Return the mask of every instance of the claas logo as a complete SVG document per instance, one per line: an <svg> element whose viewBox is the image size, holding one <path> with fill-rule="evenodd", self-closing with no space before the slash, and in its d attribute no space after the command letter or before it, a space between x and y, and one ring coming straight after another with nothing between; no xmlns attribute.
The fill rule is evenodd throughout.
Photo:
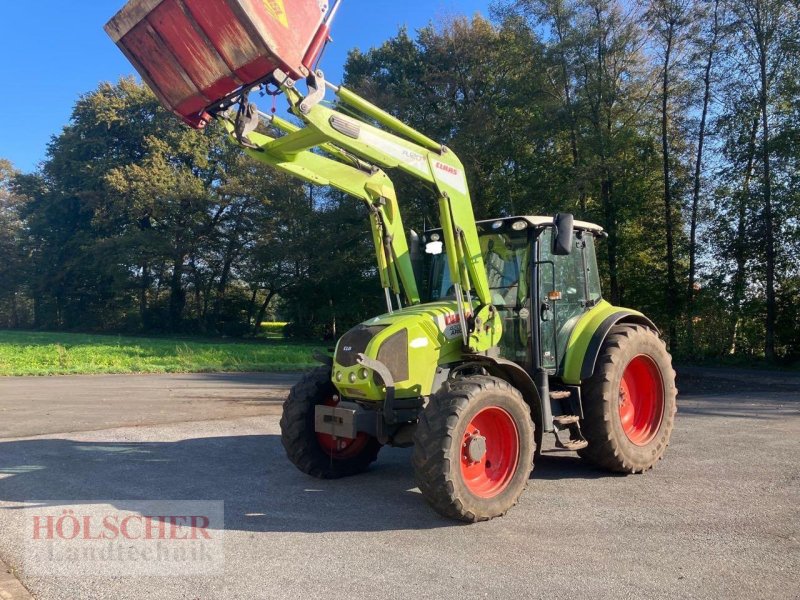
<svg viewBox="0 0 800 600"><path fill-rule="evenodd" d="M288 17L283 0L263 0L263 4L268 12L285 27L289 28Z"/></svg>
<svg viewBox="0 0 800 600"><path fill-rule="evenodd" d="M446 326L450 326L455 324L460 323L460 315L458 314L449 314L444 317Z"/></svg>
<svg viewBox="0 0 800 600"><path fill-rule="evenodd" d="M445 164L440 162L436 162L436 168L452 175L458 175L459 171L454 167Z"/></svg>

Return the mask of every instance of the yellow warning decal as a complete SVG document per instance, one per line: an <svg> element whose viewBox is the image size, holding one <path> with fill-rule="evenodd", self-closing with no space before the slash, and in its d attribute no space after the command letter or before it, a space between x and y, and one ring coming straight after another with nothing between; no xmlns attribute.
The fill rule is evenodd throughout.
<svg viewBox="0 0 800 600"><path fill-rule="evenodd" d="M289 28L288 16L285 7L284 0L262 0L265 7L268 12L285 27Z"/></svg>

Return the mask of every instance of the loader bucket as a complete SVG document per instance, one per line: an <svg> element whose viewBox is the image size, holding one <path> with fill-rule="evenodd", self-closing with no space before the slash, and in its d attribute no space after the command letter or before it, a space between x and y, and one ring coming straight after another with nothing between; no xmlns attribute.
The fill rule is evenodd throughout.
<svg viewBox="0 0 800 600"><path fill-rule="evenodd" d="M329 6L327 0L131 0L104 28L166 107L194 128L202 128L219 105L238 91L263 81L279 68L296 80L308 76L319 53L329 35Z"/></svg>

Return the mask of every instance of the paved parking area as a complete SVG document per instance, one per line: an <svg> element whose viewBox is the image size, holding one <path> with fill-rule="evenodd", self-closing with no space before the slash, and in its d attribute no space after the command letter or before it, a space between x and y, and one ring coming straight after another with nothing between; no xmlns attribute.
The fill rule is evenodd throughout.
<svg viewBox="0 0 800 600"><path fill-rule="evenodd" d="M291 380L260 376L179 376L143 381L139 378L83 378L72 401L78 403L72 432L56 425L31 438L31 424L40 419L14 399L31 380L0 380L0 450L0 555L37 599L132 598L464 598L800 598L800 392L787 388L683 395L673 443L664 461L651 473L628 477L610 476L585 465L575 454L547 451L539 462L521 503L504 518L472 526L451 523L430 511L415 488L408 451L387 449L371 472L353 479L330 482L308 479L285 461L279 438L277 401ZM116 499L120 510L130 501L155 499L224 501L224 565L200 576L159 578L49 577L39 564L26 564L18 516L20 507L34 504L59 508L66 498L70 509ZM67 391L51 404L63 415L73 413ZM156 419L149 411L159 404L166 414ZM130 417L125 407L143 401ZM42 390L40 403L52 392Z"/></svg>
<svg viewBox="0 0 800 600"><path fill-rule="evenodd" d="M130 375L21 378L0 378L0 438L105 429L114 427L151 425L280 413L280 407L289 388L298 378L298 374L222 374Z"/></svg>

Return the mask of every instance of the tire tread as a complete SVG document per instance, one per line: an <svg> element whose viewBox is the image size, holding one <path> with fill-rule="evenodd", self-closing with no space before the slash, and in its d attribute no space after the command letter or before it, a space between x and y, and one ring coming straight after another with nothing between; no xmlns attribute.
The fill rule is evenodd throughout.
<svg viewBox="0 0 800 600"><path fill-rule="evenodd" d="M333 460L320 448L314 429L314 411L321 398L330 392L333 385L330 380L330 370L326 367L320 367L305 375L291 390L289 395L283 406L283 412L280 422L282 444L290 461L302 472L319 479L336 479L362 473L377 459L381 446L377 439L372 438L362 452L356 456L345 460Z"/></svg>
<svg viewBox="0 0 800 600"><path fill-rule="evenodd" d="M677 407L677 390L675 386L675 372L665 343L652 329L639 325L624 324L613 327L603 346L593 376L583 385L584 409L584 418L582 422L582 431L590 446L578 452L581 457L608 471L623 473L641 473L651 469L662 458L671 438ZM668 409L662 420L662 427L656 439L654 456L645 459L627 450L627 440L619 440L612 425L613 411L617 410L618 388L614 387L618 379L622 355L631 344L643 344L648 339L657 342L659 356L655 357L665 384L665 405Z"/></svg>
<svg viewBox="0 0 800 600"><path fill-rule="evenodd" d="M529 427L522 427L519 432L521 453L526 448L530 449L530 466L527 470L522 487L515 492L512 501L501 506L495 499L485 500L486 510L480 511L469 507L476 502L464 496L454 481L455 475L460 472L460 459L456 457L456 465L452 465L453 459L451 450L456 430L462 422L462 417L480 395L491 393L507 396L510 402L517 404L527 417L529 410L518 390L503 380L488 376L471 376L447 383L442 390L433 396L420 418L415 435L413 462L417 482L427 502L440 514L449 518L470 522L484 521L503 515L517 503L527 484L533 465L533 422L528 418ZM530 441L523 440L526 435Z"/></svg>

